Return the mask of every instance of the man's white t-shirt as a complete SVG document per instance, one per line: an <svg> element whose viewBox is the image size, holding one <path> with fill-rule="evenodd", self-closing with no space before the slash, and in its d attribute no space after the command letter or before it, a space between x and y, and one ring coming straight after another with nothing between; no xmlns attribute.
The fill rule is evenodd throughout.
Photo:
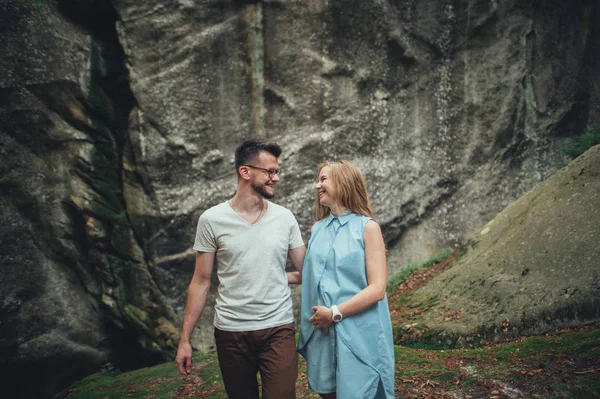
<svg viewBox="0 0 600 399"><path fill-rule="evenodd" d="M234 211L227 201L207 210L200 216L197 227L194 250L201 252L215 252L215 256L219 283L215 308L214 326L223 331L251 331L274 327L293 322L292 300L285 270L288 250L300 247L304 245L298 224L292 212L283 207L268 201L266 213L256 224L250 224Z"/></svg>

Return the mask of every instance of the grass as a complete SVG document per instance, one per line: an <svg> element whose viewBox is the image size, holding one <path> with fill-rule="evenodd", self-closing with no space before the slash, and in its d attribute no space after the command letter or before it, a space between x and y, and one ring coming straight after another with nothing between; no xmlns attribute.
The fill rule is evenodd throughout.
<svg viewBox="0 0 600 399"><path fill-rule="evenodd" d="M596 325L539 336L523 338L510 342L474 349L446 350L437 351L400 347L396 347L397 370L397 389L402 392L401 397L423 397L435 393L432 397L440 398L451 397L486 397L495 396L499 398L517 397L570 398L583 398L598 397L600 393L600 384L597 380L600 372L600 326ZM519 396L515 396L515 392L519 392Z"/></svg>
<svg viewBox="0 0 600 399"><path fill-rule="evenodd" d="M445 248L438 254L432 256L422 263L418 265L412 265L410 264L399 272L388 279L387 288L387 293L389 294L395 291L399 284L405 281L414 271L427 268L432 265L440 262L450 256L452 252L450 248Z"/></svg>
<svg viewBox="0 0 600 399"><path fill-rule="evenodd" d="M528 337L504 343L474 349L432 350L395 346L395 382L397 397L408 398L445 398L458 397L487 398L491 397L508 398L517 393L519 398L590 398L600 396L600 324L557 331L539 336ZM78 382L62 394L59 398L86 399L112 399L122 398L143 399L226 398L215 353L194 357L194 372L188 377L180 376L173 362L111 376L101 373L94 374ZM308 390L306 380L306 364L300 357L297 390L298 399L315 399L319 396Z"/></svg>
<svg viewBox="0 0 600 399"><path fill-rule="evenodd" d="M567 398L578 399L600 397L600 322L592 325L566 328L537 336L525 337L498 344L465 349L437 349L432 346L417 348L395 344L395 383L396 397L441 399L460 398L544 398L552 399ZM174 362L115 375L111 367L78 382L59 395L55 399L112 399L120 398L143 399L175 399L200 398L221 399L226 397L215 352L194 357L193 373L186 377L179 375ZM429 309L435 298L421 298L417 292L404 292L400 289L392 294L395 304L407 304L409 309L402 319L404 323L416 320ZM318 395L307 388L306 362L300 356L299 371L296 389L298 399L318 399ZM445 258L442 254L425 261L419 268L427 267ZM393 317L396 339L400 322ZM423 271L418 271L410 278L424 281L419 275ZM403 326L402 334L411 333L411 327ZM432 272L443 265L439 264L426 272ZM432 332L420 331L424 336Z"/></svg>
<svg viewBox="0 0 600 399"><path fill-rule="evenodd" d="M159 365L114 375L101 372L91 375L81 380L60 394L57 398L86 399L113 399L130 398L134 399L151 398L173 398L181 390L185 377L180 376L174 363L166 363ZM194 364L207 364L198 371L208 381L222 384L215 353L194 357Z"/></svg>
<svg viewBox="0 0 600 399"><path fill-rule="evenodd" d="M600 125L596 125L592 126L588 126L582 133L575 137L571 139L561 148L561 152L571 159L574 159L581 155L590 148L595 145L600 144Z"/></svg>
<svg viewBox="0 0 600 399"><path fill-rule="evenodd" d="M596 145L600 144L600 125L592 125L594 126L589 126L585 129L577 136L566 140L565 144L560 147L560 152L565 155L568 159L570 161L578 157L590 148ZM554 167L558 169L565 167L570 162L561 162L554 164Z"/></svg>

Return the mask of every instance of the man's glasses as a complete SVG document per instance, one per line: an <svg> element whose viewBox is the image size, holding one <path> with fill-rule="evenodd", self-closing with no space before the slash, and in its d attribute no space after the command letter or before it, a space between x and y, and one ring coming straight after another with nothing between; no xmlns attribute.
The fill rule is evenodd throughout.
<svg viewBox="0 0 600 399"><path fill-rule="evenodd" d="M279 169L267 169L250 165L242 165L244 166L260 170L268 174L270 180L271 179L275 176L275 175L280 176L281 170Z"/></svg>

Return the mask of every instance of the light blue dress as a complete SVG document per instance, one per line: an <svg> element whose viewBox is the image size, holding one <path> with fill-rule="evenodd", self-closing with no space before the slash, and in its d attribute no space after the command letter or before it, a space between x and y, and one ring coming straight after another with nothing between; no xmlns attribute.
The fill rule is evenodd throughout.
<svg viewBox="0 0 600 399"><path fill-rule="evenodd" d="M339 399L394 399L394 352L392 331L387 298L358 313L331 325L328 336L311 324L308 319L313 315L312 307L320 305L328 307L339 304L349 299L368 285L366 272L364 242L364 229L370 218L359 214L344 213L337 217L331 215L315 224L309 243L302 274L302 291L301 324L298 351L307 360L307 375L310 389L319 393L336 392Z"/></svg>

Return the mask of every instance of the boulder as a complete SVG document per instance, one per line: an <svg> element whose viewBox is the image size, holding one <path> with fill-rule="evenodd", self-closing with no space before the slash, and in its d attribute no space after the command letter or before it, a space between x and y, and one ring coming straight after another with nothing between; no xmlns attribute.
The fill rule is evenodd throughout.
<svg viewBox="0 0 600 399"><path fill-rule="evenodd" d="M402 299L407 307L425 311L400 320L395 328L396 340L404 344L450 347L473 345L483 342L491 342L525 335L540 334L552 329L600 321L600 248L598 244L600 220L600 145L594 147L511 204L481 229L469 244L467 251L454 266L411 295L409 300Z"/></svg>

